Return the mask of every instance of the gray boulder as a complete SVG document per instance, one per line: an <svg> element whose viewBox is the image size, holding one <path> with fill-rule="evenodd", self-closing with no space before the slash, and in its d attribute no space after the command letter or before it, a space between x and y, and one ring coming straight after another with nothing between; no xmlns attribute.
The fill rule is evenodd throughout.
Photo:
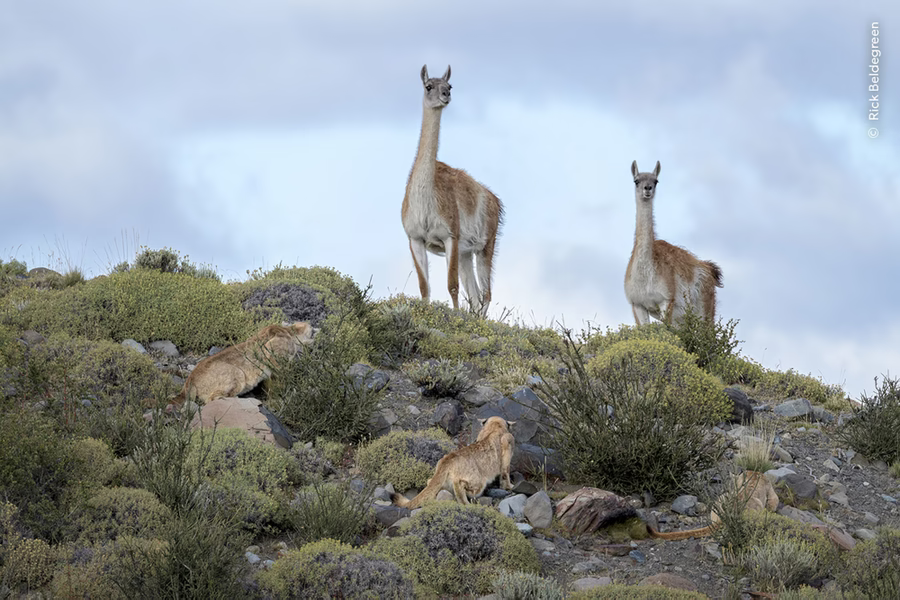
<svg viewBox="0 0 900 600"><path fill-rule="evenodd" d="M774 414L790 419L797 419L809 417L813 412L811 403L806 398L798 398L793 400L789 400L777 405L774 409Z"/></svg>
<svg viewBox="0 0 900 600"><path fill-rule="evenodd" d="M539 528L547 528L552 524L553 512L552 503L549 496L545 491L541 490L527 499L524 506L524 514L529 523L533 526Z"/></svg>

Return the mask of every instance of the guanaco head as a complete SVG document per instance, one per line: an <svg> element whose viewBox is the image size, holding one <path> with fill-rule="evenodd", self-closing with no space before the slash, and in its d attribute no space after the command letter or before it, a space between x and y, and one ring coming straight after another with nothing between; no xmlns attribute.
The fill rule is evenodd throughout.
<svg viewBox="0 0 900 600"><path fill-rule="evenodd" d="M451 71L449 64L444 76L440 78L429 78L427 70L427 65L423 65L421 72L421 76L425 92L424 99L424 103L427 108L436 109L442 109L451 101L451 91L452 87L449 83Z"/></svg>
<svg viewBox="0 0 900 600"><path fill-rule="evenodd" d="M633 161L631 169L636 187L636 197L648 201L652 200L654 196L660 170L660 164L658 160L652 173L643 173L639 172L636 161Z"/></svg>

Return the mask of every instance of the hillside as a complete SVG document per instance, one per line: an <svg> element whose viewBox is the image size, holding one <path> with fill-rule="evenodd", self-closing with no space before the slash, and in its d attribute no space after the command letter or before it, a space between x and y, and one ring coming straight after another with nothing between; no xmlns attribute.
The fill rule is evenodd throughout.
<svg viewBox="0 0 900 600"><path fill-rule="evenodd" d="M872 398L848 399L841 389L800 373L767 369L741 354L733 320L709 323L690 313L677 328L658 324L571 332L481 318L403 295L375 301L353 280L328 267L276 267L231 284L169 250L144 250L106 275L87 280L76 271L61 274L11 261L0 267L0 597L164 598L449 597L572 598L900 598L900 384L884 377ZM411 497L425 486L441 456L476 439L481 420L493 415L514 422L513 490L492 486L471 507L439 501L412 512L390 504L391 491ZM200 360L246 339L266 325L309 320L318 332L296 357L255 358L272 377L238 401L170 404ZM779 498L776 512L744 512L744 506L717 500L736 495L733 473L765 472ZM723 521L711 536L672 541L651 538L646 524L667 533L706 526L713 508ZM241 410L251 416L235 428L192 428L195 417L211 422Z"/></svg>

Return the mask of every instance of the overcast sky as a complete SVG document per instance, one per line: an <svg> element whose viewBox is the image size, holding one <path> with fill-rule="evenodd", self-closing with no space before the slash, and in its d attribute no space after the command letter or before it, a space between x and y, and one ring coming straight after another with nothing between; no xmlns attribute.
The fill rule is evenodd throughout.
<svg viewBox="0 0 900 600"><path fill-rule="evenodd" d="M453 100L443 113L439 159L472 174L502 198L507 216L495 260L493 317L506 307L528 324L613 327L634 322L622 283L635 232L632 159L644 170L663 164L655 203L657 235L723 267L725 288L718 291L720 316L738 319L744 353L771 367L814 374L858 397L882 373L900 374L900 58L900 4L893 2L730 0L606 2L474 2L235 0L0 0L0 257L55 268L77 266L94 276L133 256L138 246L173 247L197 263L213 264L226 280L244 280L248 269L278 265L327 265L373 286L376 296L419 293L399 213L405 185L415 154L422 114L421 65L436 77L452 64ZM880 120L868 119L873 20L880 23ZM445 259L430 260L433 298L447 301Z"/></svg>

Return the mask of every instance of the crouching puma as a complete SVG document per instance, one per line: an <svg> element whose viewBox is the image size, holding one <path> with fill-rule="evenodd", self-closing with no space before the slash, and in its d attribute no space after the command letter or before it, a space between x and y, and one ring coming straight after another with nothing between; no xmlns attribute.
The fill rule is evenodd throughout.
<svg viewBox="0 0 900 600"><path fill-rule="evenodd" d="M710 514L711 524L703 528L663 533L648 525L648 530L652 538L668 540L681 540L693 537L702 537L710 535L721 525L721 517L717 512L724 502L743 502L745 511L775 511L778 507L779 499L771 482L761 473L754 471L747 471L736 476L734 482L734 489L723 494L712 508ZM729 497L729 494L736 494L736 497Z"/></svg>
<svg viewBox="0 0 900 600"><path fill-rule="evenodd" d="M289 326L268 325L245 341L225 349L200 361L186 380L182 390L171 402L181 405L185 399L206 403L221 397L233 397L248 392L271 375L271 363L278 358L290 357L297 353L303 345L311 343L317 330L306 321L295 323Z"/></svg>
<svg viewBox="0 0 900 600"><path fill-rule="evenodd" d="M439 491L444 489L452 492L459 503L470 504L469 498L475 498L481 495L489 483L499 476L504 489L511 489L510 466L515 442L514 437L509 431L509 426L513 423L496 416L481 422L483 426L475 442L445 455L437 463L434 474L426 486L417 496L410 500L398 493L392 494L392 502L400 507L415 508L436 497Z"/></svg>

